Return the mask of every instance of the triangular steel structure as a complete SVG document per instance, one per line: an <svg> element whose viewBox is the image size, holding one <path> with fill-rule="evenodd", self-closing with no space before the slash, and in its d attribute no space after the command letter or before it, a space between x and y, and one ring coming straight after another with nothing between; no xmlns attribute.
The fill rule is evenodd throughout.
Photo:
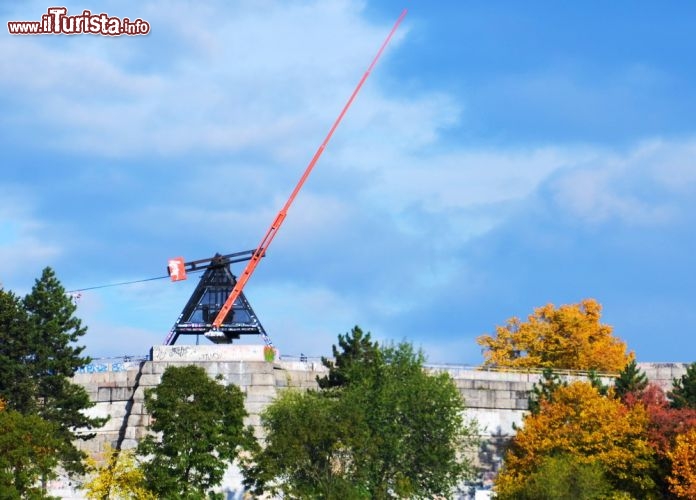
<svg viewBox="0 0 696 500"><path fill-rule="evenodd" d="M243 293L238 297L230 311L225 318L220 328L213 330L212 323L225 301L229 296L237 281L230 269L230 260L218 254L211 261L210 265L206 269L193 293L173 327L167 340L167 345L174 345L180 335L204 335L214 343L230 343L235 339L239 339L241 335L260 335L265 338L266 333L248 301Z"/></svg>

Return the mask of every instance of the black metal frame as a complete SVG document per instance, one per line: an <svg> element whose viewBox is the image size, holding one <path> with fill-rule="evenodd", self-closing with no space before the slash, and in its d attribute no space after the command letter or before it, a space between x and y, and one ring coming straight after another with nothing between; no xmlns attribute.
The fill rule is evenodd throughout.
<svg viewBox="0 0 696 500"><path fill-rule="evenodd" d="M267 336L265 331L244 294L240 294L219 329L212 331L212 322L237 282L236 277L229 268L232 263L249 260L254 250L224 255L216 254L213 258L194 261L185 263L187 273L206 269L197 286L173 327L166 341L166 345L174 345L180 335L204 335L214 343L229 343L243 335L256 335Z"/></svg>

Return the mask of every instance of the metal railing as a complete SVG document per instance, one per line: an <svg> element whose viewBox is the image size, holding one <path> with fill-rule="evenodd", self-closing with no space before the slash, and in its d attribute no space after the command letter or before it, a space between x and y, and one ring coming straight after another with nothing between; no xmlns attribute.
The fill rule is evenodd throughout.
<svg viewBox="0 0 696 500"><path fill-rule="evenodd" d="M120 372L126 371L129 369L135 369L139 367L140 363L151 360L149 355L141 356L143 355L125 355L116 357L92 358L90 363L76 370L76 374L93 373Z"/></svg>
<svg viewBox="0 0 696 500"><path fill-rule="evenodd" d="M111 357L93 358L90 364L77 370L76 373L94 373L126 371L131 368L136 369L141 362L152 360L150 355L125 355ZM482 365L476 365L449 363L425 363L423 367L435 371L446 371L452 374L472 371L539 375L543 374L545 368L519 368L493 367ZM321 363L322 356L301 354L281 354L277 360L282 361L309 363ZM588 378L593 372L584 370L553 369L554 374L564 377ZM595 376L602 378L616 378L618 373L594 372ZM334 358L326 357L331 360Z"/></svg>

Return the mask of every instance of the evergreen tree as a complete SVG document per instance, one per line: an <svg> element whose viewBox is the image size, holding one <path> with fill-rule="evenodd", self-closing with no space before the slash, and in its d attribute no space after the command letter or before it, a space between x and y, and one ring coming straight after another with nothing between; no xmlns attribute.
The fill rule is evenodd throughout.
<svg viewBox="0 0 696 500"><path fill-rule="evenodd" d="M646 389L648 382L646 374L638 368L635 359L633 359L623 368L615 382L614 387L616 396L622 399L628 394L631 393L637 395Z"/></svg>
<svg viewBox="0 0 696 500"><path fill-rule="evenodd" d="M29 316L30 329L28 338L32 351L30 366L32 373L36 380L35 399L37 406L37 413L45 419L58 425L65 442L61 464L70 471L83 472L82 462L84 455L71 443L77 438L85 440L92 438L93 434L83 432L103 425L107 419L87 417L82 411L93 406L84 387L71 382L71 378L78 369L92 362L90 358L82 355L85 346L75 345L86 332L86 327L82 326L81 320L74 316L76 307L57 278L53 270L47 267L43 270L41 278L36 280L31 292L24 298L23 305ZM79 429L80 434L74 433Z"/></svg>
<svg viewBox="0 0 696 500"><path fill-rule="evenodd" d="M350 332L344 335L338 334L338 340L339 346L333 345L332 350L335 361L322 357L322 364L329 369L329 374L324 377L316 377L320 388L325 389L344 386L354 377L363 377L381 362L381 353L378 343L372 341L370 331L365 334L357 324Z"/></svg>
<svg viewBox="0 0 696 500"><path fill-rule="evenodd" d="M33 357L29 335L30 329L28 316L19 298L10 291L0 290L0 398L5 401L9 408L25 412L35 410L36 406L35 398L36 390L36 382L31 369L31 364Z"/></svg>
<svg viewBox="0 0 696 500"><path fill-rule="evenodd" d="M58 454L59 463L69 472L81 472L84 455L72 444L75 439L89 439L91 435L81 432L103 425L105 419L87 417L82 411L94 405L83 387L71 382L71 378L79 368L89 363L90 359L81 355L84 348L75 344L87 330L74 315L76 308L51 269L47 267L36 281L30 293L21 301L10 292L0 291L0 397L7 401L8 407L27 415L35 414L47 421L55 424L63 444Z"/></svg>
<svg viewBox="0 0 696 500"><path fill-rule="evenodd" d="M685 374L679 379L675 378L673 381L673 389L669 394L672 408L689 408L696 409L696 362L695 362L688 366Z"/></svg>
<svg viewBox="0 0 696 500"><path fill-rule="evenodd" d="M532 390L528 399L528 410L533 414L538 414L540 410L542 401L546 401L549 402L553 400L553 395L556 390L561 387L567 386L566 382L562 381L560 377L555 373L552 368L545 368L539 381L533 384Z"/></svg>
<svg viewBox="0 0 696 500"><path fill-rule="evenodd" d="M605 396L609 393L610 386L604 383L599 375L596 370L593 369L588 372L588 379L591 385L598 391L600 395Z"/></svg>

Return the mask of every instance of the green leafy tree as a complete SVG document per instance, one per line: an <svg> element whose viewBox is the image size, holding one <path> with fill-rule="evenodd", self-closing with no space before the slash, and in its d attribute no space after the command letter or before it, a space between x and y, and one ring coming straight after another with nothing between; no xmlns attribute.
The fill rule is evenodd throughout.
<svg viewBox="0 0 696 500"><path fill-rule="evenodd" d="M357 451L355 458L358 477L373 498L432 498L436 496L449 496L454 488L470 475L472 467L462 452L477 443L475 423L464 421L465 402L448 373L429 374L424 371L425 358L422 352L414 350L411 344L401 343L381 349L383 360L373 375L360 379L349 387L343 399L349 407L363 408L362 417L365 423L367 439Z"/></svg>
<svg viewBox="0 0 696 500"><path fill-rule="evenodd" d="M423 369L424 356L407 343L379 348L360 335L354 328L352 337L338 336L343 350L333 349L336 360L325 380L342 381L318 392L285 396L269 406L262 418L266 436L266 446L257 451L252 461L258 468L250 467L247 482L258 492L279 490L290 498L316 497L325 498L430 498L440 495L447 496L472 471L463 451L476 443L474 425L463 418L464 402L448 373L430 374Z"/></svg>
<svg viewBox="0 0 696 500"><path fill-rule="evenodd" d="M639 369L634 358L624 367L615 381L614 386L615 395L623 400L627 394L635 394L637 395L646 389L648 385L647 375L643 371Z"/></svg>
<svg viewBox="0 0 696 500"><path fill-rule="evenodd" d="M54 471L59 461L59 453L63 445L56 425L43 419L37 415L24 415L14 410L5 410L0 412L0 498L6 499L35 498L47 498L41 486L41 481L55 477Z"/></svg>
<svg viewBox="0 0 696 500"><path fill-rule="evenodd" d="M76 308L51 269L46 267L29 294L21 302L10 292L0 292L0 372L0 396L7 400L10 407L24 414L36 414L48 421L55 423L63 442L59 455L60 463L68 472L82 472L84 455L73 443L77 439L88 439L92 436L85 431L101 426L106 419L88 417L83 411L93 406L85 389L69 380L77 370L90 362L89 358L81 355L84 347L75 345L87 330L74 315Z"/></svg>
<svg viewBox="0 0 696 500"><path fill-rule="evenodd" d="M616 493L606 477L603 466L596 461L587 463L579 460L575 456L564 454L550 456L543 461L537 470L529 475L517 491L506 494L500 494L495 497L500 500L555 500L562 499L585 500L597 500L611 498Z"/></svg>
<svg viewBox="0 0 696 500"><path fill-rule="evenodd" d="M215 486L219 485L229 464L234 461L241 449L249 444L252 439L250 430L243 427L243 419L247 414L244 408L244 396L240 389L233 385L224 385L218 380L211 380L201 367L190 365L181 367L171 366L167 367L158 386L145 391L145 406L154 421L148 429L152 432L142 440L138 447L138 454L145 457L142 466L148 486L159 498L205 498Z"/></svg>
<svg viewBox="0 0 696 500"><path fill-rule="evenodd" d="M380 365L382 355L378 343L372 341L370 332L364 333L360 327L356 325L350 332L344 335L338 334L338 340L339 346L333 345L332 350L335 362L322 356L322 364L330 370L326 377L316 377L320 388L325 389L344 386L354 377L364 377L373 369Z"/></svg>
<svg viewBox="0 0 696 500"><path fill-rule="evenodd" d="M367 498L367 493L354 483L355 469L353 442L359 443L361 427L357 428L347 406L338 399L324 392L310 391L304 392L289 390L281 394L263 413L262 421L267 433L264 449L258 448L251 459L245 465L246 484L258 496L265 492L275 496L281 495L285 498L313 498L336 499Z"/></svg>
<svg viewBox="0 0 696 500"><path fill-rule="evenodd" d="M689 408L696 409L696 361L688 366L685 374L680 378L675 378L673 381L673 388L669 395L671 402L671 406L674 408Z"/></svg>

